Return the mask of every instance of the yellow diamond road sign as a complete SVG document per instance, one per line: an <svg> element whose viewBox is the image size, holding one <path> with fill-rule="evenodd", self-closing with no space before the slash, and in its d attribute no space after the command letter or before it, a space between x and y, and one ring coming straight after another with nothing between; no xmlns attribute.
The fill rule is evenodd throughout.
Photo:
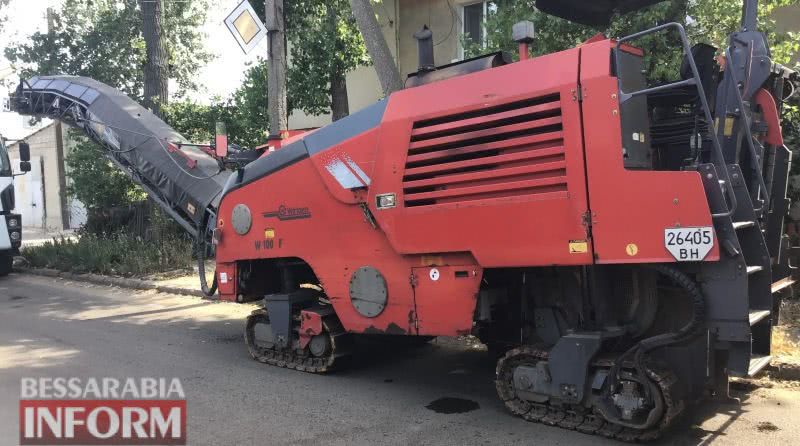
<svg viewBox="0 0 800 446"><path fill-rule="evenodd" d="M267 35L267 31L251 5L247 0L243 0L223 21L245 54L249 53Z"/></svg>

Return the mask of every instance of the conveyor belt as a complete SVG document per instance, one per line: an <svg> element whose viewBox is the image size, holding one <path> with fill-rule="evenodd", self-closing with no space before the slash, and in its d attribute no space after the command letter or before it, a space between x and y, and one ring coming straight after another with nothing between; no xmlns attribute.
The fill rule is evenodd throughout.
<svg viewBox="0 0 800 446"><path fill-rule="evenodd" d="M151 198L188 231L194 235L205 220L205 213L215 214L221 197L221 191L231 172L224 170L215 158L198 148L185 146L180 150L170 151L170 143L188 142L181 135L152 113L118 90L90 78L60 75L56 76L39 76L22 82L11 99L11 109L21 114L55 119L82 130L90 138L106 148L106 155L148 193Z"/></svg>

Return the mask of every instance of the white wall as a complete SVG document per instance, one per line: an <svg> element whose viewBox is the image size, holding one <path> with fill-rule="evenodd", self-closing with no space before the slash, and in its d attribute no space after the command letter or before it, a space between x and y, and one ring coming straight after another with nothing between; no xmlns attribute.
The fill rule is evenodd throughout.
<svg viewBox="0 0 800 446"><path fill-rule="evenodd" d="M61 145L63 157L67 156L74 144L68 137L68 126L55 122L24 138L31 148L33 169L39 169L40 173L34 171L14 181L18 186L17 196L18 208L22 210L24 226L53 230L61 230L75 227L85 221L85 210L82 204L75 202L67 196L66 186L69 180L66 176L66 166L58 154L58 145ZM18 168L18 142L9 146L9 154ZM73 214L77 221L70 221Z"/></svg>

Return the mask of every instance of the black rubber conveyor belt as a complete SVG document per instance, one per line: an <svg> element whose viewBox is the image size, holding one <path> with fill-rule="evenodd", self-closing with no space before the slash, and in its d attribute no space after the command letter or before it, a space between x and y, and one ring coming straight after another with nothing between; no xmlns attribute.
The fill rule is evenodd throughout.
<svg viewBox="0 0 800 446"><path fill-rule="evenodd" d="M21 82L11 100L11 109L21 114L56 119L82 130L92 139L106 148L106 155L143 187L156 202L188 231L194 235L206 219L206 213L215 214L224 185L232 172L223 170L215 158L198 148L185 146L179 151L169 151L169 144L188 141L155 115L118 90L90 78L63 75L53 76L40 76Z"/></svg>

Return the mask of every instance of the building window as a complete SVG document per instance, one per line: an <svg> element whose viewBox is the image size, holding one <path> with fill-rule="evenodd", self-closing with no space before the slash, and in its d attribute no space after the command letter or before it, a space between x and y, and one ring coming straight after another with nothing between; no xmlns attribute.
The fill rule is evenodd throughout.
<svg viewBox="0 0 800 446"><path fill-rule="evenodd" d="M469 4L463 6L462 13L463 32L467 40L482 47L486 47L486 40L485 23L488 15L497 11L497 4L493 1L486 1L482 2Z"/></svg>

